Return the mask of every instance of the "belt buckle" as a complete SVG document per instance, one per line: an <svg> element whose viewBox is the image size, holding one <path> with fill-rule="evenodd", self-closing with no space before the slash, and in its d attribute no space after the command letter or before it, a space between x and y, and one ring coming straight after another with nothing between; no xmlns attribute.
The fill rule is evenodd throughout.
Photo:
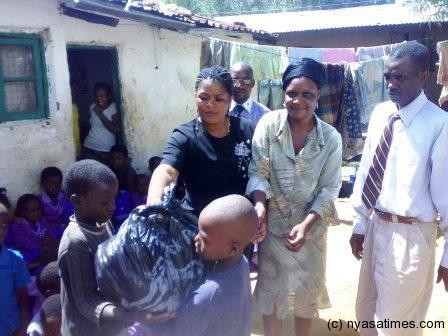
<svg viewBox="0 0 448 336"><path fill-rule="evenodd" d="M392 222L397 223L399 223L398 216L395 214L390 214L391 216Z"/></svg>

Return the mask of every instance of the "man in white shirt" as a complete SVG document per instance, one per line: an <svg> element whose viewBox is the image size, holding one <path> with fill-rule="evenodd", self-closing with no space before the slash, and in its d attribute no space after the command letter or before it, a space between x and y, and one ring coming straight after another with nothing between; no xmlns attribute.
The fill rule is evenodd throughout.
<svg viewBox="0 0 448 336"><path fill-rule="evenodd" d="M237 62L231 67L230 72L233 79L233 98L230 109L230 115L251 120L256 125L261 117L266 113L270 111L267 107L253 100L250 96L252 90L255 84L255 81L253 77L253 71L250 65L244 62Z"/></svg>
<svg viewBox="0 0 448 336"><path fill-rule="evenodd" d="M440 213L440 229L448 237L448 192L446 187L448 179L448 114L427 99L423 91L429 68L430 58L427 48L416 42L405 42L394 48L384 64L384 75L391 100L377 105L372 114L367 137L352 197L352 203L356 212L350 246L355 257L362 260L356 307L357 318L363 328L360 335L422 335L423 331L420 324L425 318L430 301L434 280L436 226L435 222L436 214ZM437 282L443 281L448 292L448 243L445 248L438 272ZM390 323L386 321L400 321L400 325ZM415 328L408 327L411 322L415 324Z"/></svg>

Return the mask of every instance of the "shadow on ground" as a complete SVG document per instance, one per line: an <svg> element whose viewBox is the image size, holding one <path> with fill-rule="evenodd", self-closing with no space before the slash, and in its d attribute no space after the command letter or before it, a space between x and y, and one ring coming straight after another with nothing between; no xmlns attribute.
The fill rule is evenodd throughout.
<svg viewBox="0 0 448 336"><path fill-rule="evenodd" d="M347 325L348 325L347 321L342 320L334 321L330 321L320 318L316 318L318 319L313 319L312 326L312 336L359 336L358 332L352 328L348 328ZM263 328L262 319L260 315L256 315L253 320L252 329L252 336L260 336L264 335ZM288 317L284 322L283 331L281 336L293 336L294 325L294 321L292 317Z"/></svg>

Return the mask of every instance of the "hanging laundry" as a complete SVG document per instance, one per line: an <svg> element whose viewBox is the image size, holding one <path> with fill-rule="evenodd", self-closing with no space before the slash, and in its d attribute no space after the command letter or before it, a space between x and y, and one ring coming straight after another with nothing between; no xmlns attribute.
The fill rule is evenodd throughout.
<svg viewBox="0 0 448 336"><path fill-rule="evenodd" d="M281 78L281 76L288 64L287 52L285 47L280 47L233 42L231 45L230 65L231 65L239 61L244 61L251 65L254 74L254 78L257 82L263 79L272 79Z"/></svg>
<svg viewBox="0 0 448 336"><path fill-rule="evenodd" d="M283 104L284 98L284 93L282 87L282 79L275 79L273 80L261 80L258 85L258 101L262 104L266 106L271 110L281 109Z"/></svg>
<svg viewBox="0 0 448 336"><path fill-rule="evenodd" d="M275 80L270 80L270 93L269 108L272 110L277 110L283 108L284 96L284 94L282 86L282 80L280 79L273 79Z"/></svg>
<svg viewBox="0 0 448 336"><path fill-rule="evenodd" d="M222 66L229 69L230 64L231 42L215 39L211 39L202 43L201 68L213 66Z"/></svg>
<svg viewBox="0 0 448 336"><path fill-rule="evenodd" d="M268 107L270 95L270 80L266 79L259 81L258 86L258 102Z"/></svg>
<svg viewBox="0 0 448 336"><path fill-rule="evenodd" d="M390 44L388 45L375 46L367 47L358 47L356 51L356 60L359 61L364 61L368 60L377 59L388 55L392 49L396 44Z"/></svg>
<svg viewBox="0 0 448 336"><path fill-rule="evenodd" d="M341 121L342 119L339 113L341 105L341 95L344 76L344 63L335 64L323 63L326 76L326 81L320 90L320 97L318 104L317 114L321 119L340 130L341 128Z"/></svg>
<svg viewBox="0 0 448 336"><path fill-rule="evenodd" d="M354 48L325 48L324 50L323 48L322 58L322 62L332 63L347 62L351 62L356 61L356 57L355 50Z"/></svg>
<svg viewBox="0 0 448 336"><path fill-rule="evenodd" d="M322 62L323 49L319 48L304 48L288 47L287 51L288 53L288 62L290 63L301 60L303 58L310 58L315 60L319 62Z"/></svg>
<svg viewBox="0 0 448 336"><path fill-rule="evenodd" d="M361 122L360 111L359 103L355 94L355 87L354 83L351 69L351 65L348 63L344 72L344 78L342 90L342 94L341 113L343 117L343 127L347 127L348 136L352 138L362 138Z"/></svg>
<svg viewBox="0 0 448 336"><path fill-rule="evenodd" d="M448 41L437 42L437 51L439 55L439 68L437 76L437 83L443 86L441 94L439 100L439 105L441 106L448 102Z"/></svg>
<svg viewBox="0 0 448 336"><path fill-rule="evenodd" d="M365 131L369 122L371 114L375 106L380 103L389 99L385 81L383 76L384 62L383 58L380 58L351 64L354 74L354 81L359 85L359 95L361 110L361 122L363 125L363 131Z"/></svg>

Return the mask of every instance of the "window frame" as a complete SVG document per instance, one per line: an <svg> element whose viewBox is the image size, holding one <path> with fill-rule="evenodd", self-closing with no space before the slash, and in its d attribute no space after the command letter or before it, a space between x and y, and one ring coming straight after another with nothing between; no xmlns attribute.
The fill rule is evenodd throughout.
<svg viewBox="0 0 448 336"><path fill-rule="evenodd" d="M0 45L30 46L32 49L35 75L30 77L22 77L5 79L3 76L3 71L0 66L0 122L14 121L36 119L43 119L48 117L48 84L46 74L46 68L44 50L41 36L29 34L14 34L0 33ZM37 105L37 109L31 111L15 112L11 113L6 111L6 99L4 89L4 84L11 82L26 82L32 80L35 84L35 89Z"/></svg>

